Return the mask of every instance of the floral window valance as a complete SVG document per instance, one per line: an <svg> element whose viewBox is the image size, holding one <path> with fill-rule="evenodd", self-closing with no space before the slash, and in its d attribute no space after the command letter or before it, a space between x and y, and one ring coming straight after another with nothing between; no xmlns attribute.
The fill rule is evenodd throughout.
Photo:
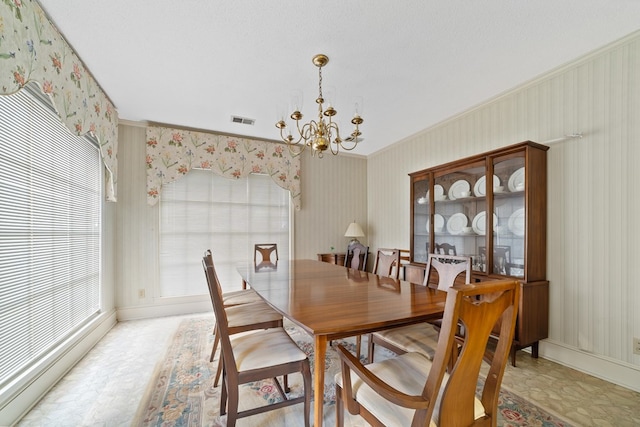
<svg viewBox="0 0 640 427"><path fill-rule="evenodd" d="M63 123L75 134L81 136L89 134L98 140L102 157L106 168L106 200L116 201L117 161L117 128L118 118L115 108L83 65L78 57L48 19L37 2L30 0L6 0L0 3L0 95L8 95L16 92L30 82L36 82L44 93L48 95Z"/></svg>
<svg viewBox="0 0 640 427"><path fill-rule="evenodd" d="M160 197L162 186L184 176L193 168L208 169L221 176L237 179L247 176L251 173L268 174L280 187L289 190L296 210L300 210L300 158L292 156L284 145L273 142L193 131L181 130L153 126L147 128L146 134L147 146L146 150L147 178L147 200L149 205L155 205Z"/></svg>

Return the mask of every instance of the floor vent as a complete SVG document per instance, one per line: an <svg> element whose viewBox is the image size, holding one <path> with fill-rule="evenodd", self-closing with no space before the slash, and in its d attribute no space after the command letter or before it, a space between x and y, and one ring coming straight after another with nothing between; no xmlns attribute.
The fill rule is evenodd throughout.
<svg viewBox="0 0 640 427"><path fill-rule="evenodd" d="M250 125L254 125L255 119L253 119L237 116L231 116L231 120L234 124L235 123Z"/></svg>

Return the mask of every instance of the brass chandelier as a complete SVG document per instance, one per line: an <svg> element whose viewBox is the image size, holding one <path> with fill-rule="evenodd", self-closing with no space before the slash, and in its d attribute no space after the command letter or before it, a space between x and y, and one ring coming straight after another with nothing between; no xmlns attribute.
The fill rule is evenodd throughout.
<svg viewBox="0 0 640 427"><path fill-rule="evenodd" d="M323 106L325 101L322 91L322 67L328 63L329 57L323 54L313 56L312 63L318 67L319 79L319 94L316 100L318 107L318 118L302 125L300 123L303 116L297 108L289 117L294 120L299 137L296 141L289 131L285 136L286 123L283 118L276 123L276 127L280 129L280 136L294 156L301 154L307 146L311 148L312 157L317 153L320 159L324 153L328 148L333 155L337 155L340 148L349 151L354 149L360 141L359 137L361 133L358 126L364 123L357 110L350 122L355 126L352 133L344 140L340 137L339 125L332 119L338 112L329 104L325 110Z"/></svg>

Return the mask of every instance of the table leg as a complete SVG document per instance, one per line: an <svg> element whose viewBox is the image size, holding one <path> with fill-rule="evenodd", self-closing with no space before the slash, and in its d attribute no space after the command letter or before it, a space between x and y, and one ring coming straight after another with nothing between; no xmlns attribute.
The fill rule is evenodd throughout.
<svg viewBox="0 0 640 427"><path fill-rule="evenodd" d="M313 382L314 388L314 427L321 427L323 422L323 410L324 390L325 358L327 346L327 338L323 335L315 335L314 353L315 357Z"/></svg>

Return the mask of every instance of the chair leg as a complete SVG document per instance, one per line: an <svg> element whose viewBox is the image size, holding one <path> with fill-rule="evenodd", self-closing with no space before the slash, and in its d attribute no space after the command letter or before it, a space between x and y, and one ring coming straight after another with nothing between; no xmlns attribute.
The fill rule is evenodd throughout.
<svg viewBox="0 0 640 427"><path fill-rule="evenodd" d="M304 391L305 395L304 404L305 427L310 427L310 418L311 398L312 392L311 377L310 364L308 360L303 361L301 371L303 378Z"/></svg>
<svg viewBox="0 0 640 427"><path fill-rule="evenodd" d="M278 377L274 377L273 379L275 387L283 400L288 400L286 395L277 378Z"/></svg>
<svg viewBox="0 0 640 427"><path fill-rule="evenodd" d="M361 348L361 335L358 335L356 338L356 357L359 361L360 358Z"/></svg>
<svg viewBox="0 0 640 427"><path fill-rule="evenodd" d="M375 347L375 345L373 341L373 334L370 334L369 336L368 347L368 363L373 363Z"/></svg>
<svg viewBox="0 0 640 427"><path fill-rule="evenodd" d="M229 384L228 397L227 426L228 427L235 427L238 417L239 389L239 384Z"/></svg>
<svg viewBox="0 0 640 427"><path fill-rule="evenodd" d="M223 376L222 383L220 397L220 415L225 415L227 412L227 385L224 377Z"/></svg>
<svg viewBox="0 0 640 427"><path fill-rule="evenodd" d="M210 358L210 362L213 362L219 341L219 336L216 329L214 329L214 342Z"/></svg>
<svg viewBox="0 0 640 427"><path fill-rule="evenodd" d="M285 393L290 393L291 390L288 384L288 376L289 375L285 374L283 379L284 389Z"/></svg>
<svg viewBox="0 0 640 427"><path fill-rule="evenodd" d="M344 406L342 398L342 389L336 384L335 389L336 387L336 427L344 427Z"/></svg>
<svg viewBox="0 0 640 427"><path fill-rule="evenodd" d="M221 376L222 368L222 363L223 365L222 358L222 354L221 357L219 361L218 362L217 371L216 369L216 374L214 382L214 387L217 387L218 385L219 380ZM223 379L223 385L224 383L224 377Z"/></svg>

